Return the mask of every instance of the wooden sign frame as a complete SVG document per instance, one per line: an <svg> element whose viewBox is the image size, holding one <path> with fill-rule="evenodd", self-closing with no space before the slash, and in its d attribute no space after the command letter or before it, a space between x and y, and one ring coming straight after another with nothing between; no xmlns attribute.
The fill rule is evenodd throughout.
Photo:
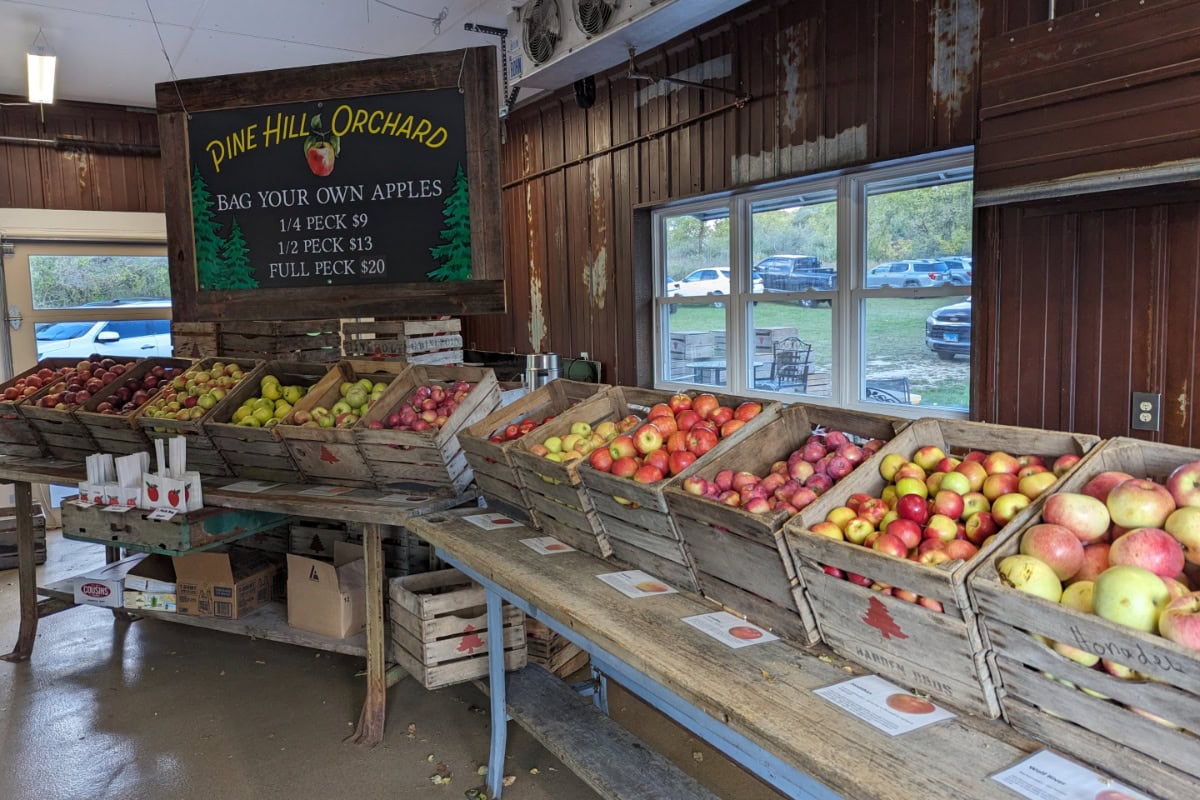
<svg viewBox="0 0 1200 800"><path fill-rule="evenodd" d="M505 308L499 153L499 126L495 47L476 47L456 51L202 78L155 85L164 178L169 259L174 320L190 321L314 319L334 316L459 315L503 313ZM241 290L201 291L198 286L192 215L187 113L437 89L458 88L463 92L470 196L472 279L467 281L395 283Z"/></svg>

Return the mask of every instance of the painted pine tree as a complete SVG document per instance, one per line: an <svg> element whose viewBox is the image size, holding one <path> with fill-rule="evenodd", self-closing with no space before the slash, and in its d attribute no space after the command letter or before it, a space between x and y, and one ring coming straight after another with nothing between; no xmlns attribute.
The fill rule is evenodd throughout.
<svg viewBox="0 0 1200 800"><path fill-rule="evenodd" d="M219 284L209 288L230 289L249 289L258 287L249 258L249 251L236 217L231 223L229 236L222 249L222 266Z"/></svg>
<svg viewBox="0 0 1200 800"><path fill-rule="evenodd" d="M443 216L446 227L440 232L443 244L430 248L431 255L441 265L427 274L429 278L439 281L456 281L469 280L471 275L470 228L468 186L466 177L460 163L455 179L453 189L444 202Z"/></svg>
<svg viewBox="0 0 1200 800"><path fill-rule="evenodd" d="M193 174L191 199L197 276L200 289L205 290L221 288L221 275L223 271L222 254L224 243L212 211L213 201L206 184L197 167L194 167Z"/></svg>

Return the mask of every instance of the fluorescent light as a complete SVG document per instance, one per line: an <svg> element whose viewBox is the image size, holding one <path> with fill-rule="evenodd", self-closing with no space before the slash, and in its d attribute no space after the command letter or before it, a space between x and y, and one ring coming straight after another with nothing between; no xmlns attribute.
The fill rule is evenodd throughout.
<svg viewBox="0 0 1200 800"><path fill-rule="evenodd" d="M54 55L39 54L30 52L27 56L28 82L28 97L30 102L45 104L53 103L56 59Z"/></svg>

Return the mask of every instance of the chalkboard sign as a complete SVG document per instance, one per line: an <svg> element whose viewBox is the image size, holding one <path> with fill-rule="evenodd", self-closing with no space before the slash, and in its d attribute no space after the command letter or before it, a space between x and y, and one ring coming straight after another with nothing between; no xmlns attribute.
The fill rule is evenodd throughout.
<svg viewBox="0 0 1200 800"><path fill-rule="evenodd" d="M504 310L499 215L498 129L492 47L465 51L210 78L157 86L165 168L175 319L296 319L334 316L493 313Z"/></svg>

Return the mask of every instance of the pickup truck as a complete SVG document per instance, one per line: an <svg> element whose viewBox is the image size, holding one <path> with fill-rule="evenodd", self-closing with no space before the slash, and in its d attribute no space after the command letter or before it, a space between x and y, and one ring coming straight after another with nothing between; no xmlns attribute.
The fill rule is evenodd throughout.
<svg viewBox="0 0 1200 800"><path fill-rule="evenodd" d="M822 267L819 259L813 256L791 255L775 255L760 261L753 269L761 275L763 286L766 292L777 293L785 293L811 291L832 291L837 289L837 272L835 267ZM813 300L802 303L807 306L818 302L830 302Z"/></svg>

